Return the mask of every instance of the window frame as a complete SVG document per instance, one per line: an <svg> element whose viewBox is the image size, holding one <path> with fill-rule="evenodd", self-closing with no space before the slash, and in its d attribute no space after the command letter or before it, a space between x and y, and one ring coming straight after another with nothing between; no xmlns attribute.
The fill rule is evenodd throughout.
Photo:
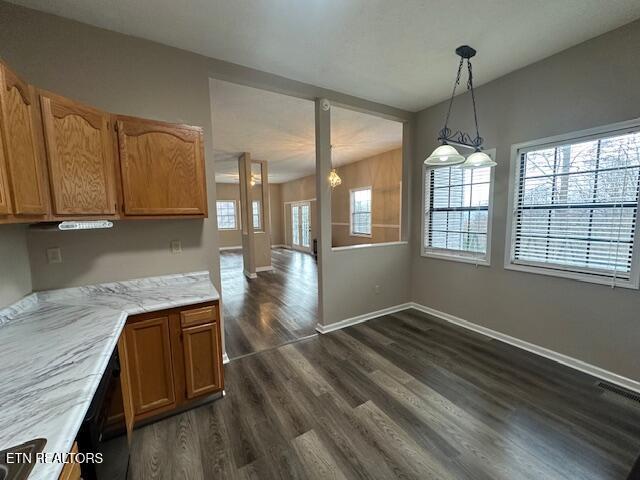
<svg viewBox="0 0 640 480"><path fill-rule="evenodd" d="M640 118L631 120L563 134L512 145L509 178L508 205L506 223L506 233L504 255L504 268L509 270L577 280L582 282L634 289L639 289L640 282L640 194L638 200L631 266L628 280L581 271L579 267L564 267L556 265L551 266L537 262L514 260L515 230L517 223L514 219L516 214L516 197L518 190L520 171L520 155L529 151L555 147L570 143L578 143L601 138L636 132L640 131Z"/></svg>
<svg viewBox="0 0 640 480"><path fill-rule="evenodd" d="M263 219L262 204L262 200L252 200L252 208L251 213L252 225L254 232L264 232ZM254 211L254 206L257 202L258 206L258 210L257 215ZM258 226L256 226L254 221L256 214L258 218Z"/></svg>
<svg viewBox="0 0 640 480"><path fill-rule="evenodd" d="M421 232L420 236L421 246L421 256L424 257L472 264L478 266L490 266L491 262L492 228L494 200L495 171L496 167L490 167L488 215L487 218L486 251L484 255L479 255L476 253L449 249L431 248L425 246L425 230L427 226L425 211L429 201L431 188L430 183L425 181L427 172L434 168L423 164L421 181L422 185L421 224ZM496 156L496 148L482 150L495 160Z"/></svg>
<svg viewBox="0 0 640 480"><path fill-rule="evenodd" d="M218 226L218 230L225 231L236 231L240 229L238 201L235 199L216 199L216 218ZM218 209L217 207L219 202L232 203L233 207L235 222L235 228L228 228L220 227L220 224L218 216Z"/></svg>
<svg viewBox="0 0 640 480"><path fill-rule="evenodd" d="M349 192L349 232L351 237L357 237L372 238L373 230L373 186L364 186L350 189ZM369 213L370 217L369 227L370 233L357 233L353 231L353 218L354 210L353 212L354 203L353 199L354 197L354 193L358 191L363 191L368 189L370 192L370 211Z"/></svg>

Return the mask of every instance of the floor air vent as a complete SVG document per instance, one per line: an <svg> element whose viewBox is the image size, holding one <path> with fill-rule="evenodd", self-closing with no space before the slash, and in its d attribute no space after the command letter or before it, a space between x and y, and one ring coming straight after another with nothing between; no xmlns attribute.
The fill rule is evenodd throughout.
<svg viewBox="0 0 640 480"><path fill-rule="evenodd" d="M626 398L633 401L640 403L640 394L634 392L605 382L599 381L597 384L597 386L605 390Z"/></svg>

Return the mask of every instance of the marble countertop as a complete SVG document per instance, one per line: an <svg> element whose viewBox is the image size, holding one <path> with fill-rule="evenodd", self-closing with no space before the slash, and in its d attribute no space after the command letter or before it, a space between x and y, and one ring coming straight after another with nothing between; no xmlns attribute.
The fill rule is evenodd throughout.
<svg viewBox="0 0 640 480"><path fill-rule="evenodd" d="M0 450L40 437L48 439L44 452L69 452L106 366L129 315L187 305L220 299L210 280L208 272L196 272L35 293L11 306L0 310ZM63 465L56 463L40 463L36 464L28 479L57 479Z"/></svg>

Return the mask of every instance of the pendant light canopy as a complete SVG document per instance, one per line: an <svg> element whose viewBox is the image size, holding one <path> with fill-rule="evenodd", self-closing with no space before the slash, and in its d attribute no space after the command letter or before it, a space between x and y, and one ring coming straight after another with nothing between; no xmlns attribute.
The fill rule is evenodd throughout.
<svg viewBox="0 0 640 480"><path fill-rule="evenodd" d="M488 155L482 152L483 139L479 133L475 95L473 84L472 66L470 59L476 55L476 50L467 45L456 48L456 53L460 58L457 74L450 99L444 125L437 138L441 143L423 163L430 167L459 165L465 168L491 167L497 165ZM459 85L465 60L467 64L468 76L467 89L471 94L476 134L473 139L469 134L459 131L453 132L448 126L457 86ZM453 145L474 150L474 151L466 160Z"/></svg>

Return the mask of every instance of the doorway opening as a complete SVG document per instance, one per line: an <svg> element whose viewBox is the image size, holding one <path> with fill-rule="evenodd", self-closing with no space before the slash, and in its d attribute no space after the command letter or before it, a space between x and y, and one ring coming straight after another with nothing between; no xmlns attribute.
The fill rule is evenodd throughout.
<svg viewBox="0 0 640 480"><path fill-rule="evenodd" d="M231 360L298 340L315 334L318 321L318 284L316 259L313 254L317 238L315 188L315 119L313 102L251 87L214 79L210 81L213 127L221 281L222 285L221 302L227 355Z"/></svg>

